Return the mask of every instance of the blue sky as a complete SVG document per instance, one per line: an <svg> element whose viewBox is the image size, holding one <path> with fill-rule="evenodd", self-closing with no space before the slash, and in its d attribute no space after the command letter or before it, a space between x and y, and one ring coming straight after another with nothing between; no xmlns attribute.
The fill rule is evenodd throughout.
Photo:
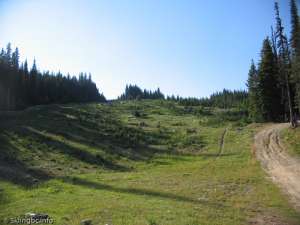
<svg viewBox="0 0 300 225"><path fill-rule="evenodd" d="M244 89L251 58L258 59L262 41L270 32L270 27L274 22L274 1L270 0L154 0L16 0L0 0L0 45L5 46L7 42L12 42L13 46L18 46L21 52L22 60L26 57L31 63L35 56L40 70L60 71L76 75L81 71L91 72L94 80L101 91L109 98L114 98L121 94L127 83L137 84L143 88L152 89L159 87L166 94L178 94L184 96L207 96L213 92L224 88L233 89ZM290 21L288 0L279 0L284 25L288 26Z"/></svg>

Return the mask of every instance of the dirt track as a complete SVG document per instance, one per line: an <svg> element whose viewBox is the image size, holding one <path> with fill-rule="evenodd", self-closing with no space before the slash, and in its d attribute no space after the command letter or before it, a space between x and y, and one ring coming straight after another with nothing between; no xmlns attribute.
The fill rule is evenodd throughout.
<svg viewBox="0 0 300 225"><path fill-rule="evenodd" d="M282 190L288 195L291 202L296 209L300 212L300 160L292 157L288 155L282 144L280 140L279 135L280 130L288 127L288 124L275 124L277 125L272 125L260 132L255 136L255 143L256 157L260 160L262 165L265 170L270 176L275 183L279 185Z"/></svg>

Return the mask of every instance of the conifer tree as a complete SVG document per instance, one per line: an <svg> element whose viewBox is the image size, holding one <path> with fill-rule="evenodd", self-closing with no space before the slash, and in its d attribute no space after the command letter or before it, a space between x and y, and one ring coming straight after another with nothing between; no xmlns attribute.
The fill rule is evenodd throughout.
<svg viewBox="0 0 300 225"><path fill-rule="evenodd" d="M291 5L290 3L291 9L291 37L290 41L292 53L292 77L295 87L295 103L298 108L298 112L300 113L300 24L298 12L298 8L295 0L291 0Z"/></svg>
<svg viewBox="0 0 300 225"><path fill-rule="evenodd" d="M256 106L263 121L279 121L281 112L280 103L280 93L279 89L277 85L277 75L278 73L275 59L271 44L269 38L266 38L263 43L263 47L261 53L261 60L259 64L258 74L257 81L257 89L258 101Z"/></svg>
<svg viewBox="0 0 300 225"><path fill-rule="evenodd" d="M288 40L285 34L284 33L284 28L282 24L282 21L280 17L279 8L278 2L275 2L276 25L276 37L278 41L277 44L278 53L277 62L278 70L278 79L281 90L282 95L281 96L281 103L284 104L284 108L285 116L290 122L293 127L294 125L293 101L292 99L294 95L292 92L290 75L291 71L291 67L290 52L289 47Z"/></svg>
<svg viewBox="0 0 300 225"><path fill-rule="evenodd" d="M5 59L8 64L11 65L11 53L12 55L11 43L8 43L6 47Z"/></svg>
<svg viewBox="0 0 300 225"><path fill-rule="evenodd" d="M293 54L300 54L300 24L297 5L296 0L291 0L290 6L291 8L291 36L290 41Z"/></svg>
<svg viewBox="0 0 300 225"><path fill-rule="evenodd" d="M14 69L18 70L19 68L19 51L17 47L15 50L16 51L12 53L12 65Z"/></svg>
<svg viewBox="0 0 300 225"><path fill-rule="evenodd" d="M92 80L92 76L81 73L78 80L77 77L65 76L60 73L55 74L48 72L43 73L38 70L35 59L30 72L28 69L28 64L26 59L24 63L19 63L19 51L17 47L13 53L12 51L11 44L8 44L5 51L3 48L0 52L0 110L9 110L22 109L28 106L39 104L61 103L78 102L105 101L105 97L99 93L95 83Z"/></svg>
<svg viewBox="0 0 300 225"><path fill-rule="evenodd" d="M259 104L258 82L258 72L255 65L254 61L252 60L251 66L249 71L248 76L247 84L249 96L249 105L248 103L249 111L249 116L253 121L258 122L262 120L260 111L258 106Z"/></svg>

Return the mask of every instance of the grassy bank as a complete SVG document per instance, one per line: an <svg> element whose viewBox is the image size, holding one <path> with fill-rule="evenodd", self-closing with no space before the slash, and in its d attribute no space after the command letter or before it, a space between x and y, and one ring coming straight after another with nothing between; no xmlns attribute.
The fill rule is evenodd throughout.
<svg viewBox="0 0 300 225"><path fill-rule="evenodd" d="M258 221L282 221L289 224L299 224L300 217L288 204L286 199L274 185L266 179L265 175L251 153L253 139L256 129L254 125L247 125L237 110L228 111L198 107L183 107L167 101L140 101L138 102L117 102L109 104L67 105L57 105L36 107L14 114L10 113L1 115L0 198L0 217L3 221L8 218L20 216L28 212L38 212L47 213L55 220L55 224L79 224L82 219L92 219L93 224L134 224L138 225L155 224L229 224L247 224Z"/></svg>
<svg viewBox="0 0 300 225"><path fill-rule="evenodd" d="M288 129L282 132L282 138L284 141L284 143L288 150L290 154L300 157L300 129L299 127L296 129Z"/></svg>

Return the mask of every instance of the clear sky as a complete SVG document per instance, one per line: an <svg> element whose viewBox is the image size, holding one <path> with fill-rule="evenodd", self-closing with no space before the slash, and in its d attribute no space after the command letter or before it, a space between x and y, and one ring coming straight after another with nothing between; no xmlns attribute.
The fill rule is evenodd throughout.
<svg viewBox="0 0 300 225"><path fill-rule="evenodd" d="M40 70L60 71L77 75L80 71L91 72L97 85L107 98L114 98L121 94L127 83L137 84L143 88L152 89L159 87L166 94L179 94L183 96L207 96L213 92L224 88L233 89L244 89L250 62L253 57L257 61L264 37L270 34L270 27L274 22L274 0L269 0L0 0L0 45L5 46L8 42L12 42L13 46L18 46L21 52L22 60L26 57L31 63L35 56ZM289 0L279 0L282 17L285 25L289 25Z"/></svg>

